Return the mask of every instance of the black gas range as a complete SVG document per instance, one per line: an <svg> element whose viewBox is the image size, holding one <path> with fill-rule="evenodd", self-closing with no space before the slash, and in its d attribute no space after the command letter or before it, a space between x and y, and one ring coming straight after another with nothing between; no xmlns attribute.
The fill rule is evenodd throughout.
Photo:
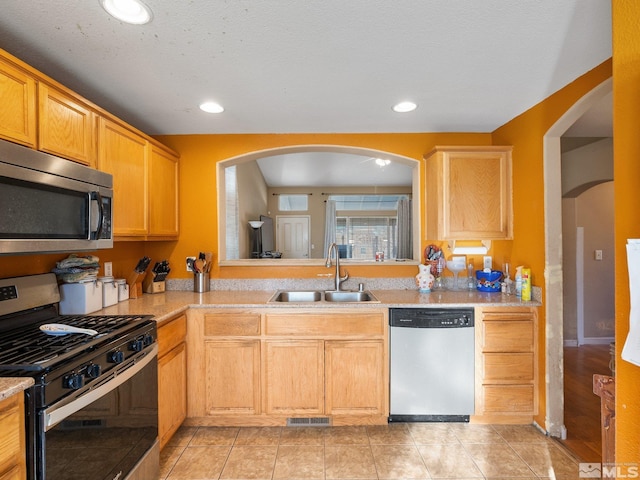
<svg viewBox="0 0 640 480"><path fill-rule="evenodd" d="M25 407L28 478L37 480L52 479L114 480L145 478L157 463L157 345L156 324L151 315L72 315L58 315L59 294L55 274L46 274L0 280L0 377L33 377L35 385L25 391ZM79 328L82 333L67 333Z"/></svg>

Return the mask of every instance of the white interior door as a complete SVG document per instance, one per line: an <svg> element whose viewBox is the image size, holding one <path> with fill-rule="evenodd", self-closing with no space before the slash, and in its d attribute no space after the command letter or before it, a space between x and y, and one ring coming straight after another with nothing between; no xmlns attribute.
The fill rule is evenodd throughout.
<svg viewBox="0 0 640 480"><path fill-rule="evenodd" d="M283 258L292 259L305 259L310 257L310 243L309 239L310 231L310 216L277 216L276 221L277 238L276 247L277 251L282 253Z"/></svg>

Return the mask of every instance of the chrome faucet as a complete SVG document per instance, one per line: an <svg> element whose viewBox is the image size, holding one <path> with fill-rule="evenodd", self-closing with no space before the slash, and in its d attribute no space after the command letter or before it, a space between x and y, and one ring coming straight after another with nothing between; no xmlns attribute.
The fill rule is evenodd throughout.
<svg viewBox="0 0 640 480"><path fill-rule="evenodd" d="M335 277L335 291L340 291L340 287L341 283L349 278L349 273L345 270L345 277L340 277L340 272L339 253L337 244L334 242L329 245L327 252L327 255L325 265L329 269L332 265L331 260L331 256L332 248L335 252L336 260L335 264L336 268Z"/></svg>

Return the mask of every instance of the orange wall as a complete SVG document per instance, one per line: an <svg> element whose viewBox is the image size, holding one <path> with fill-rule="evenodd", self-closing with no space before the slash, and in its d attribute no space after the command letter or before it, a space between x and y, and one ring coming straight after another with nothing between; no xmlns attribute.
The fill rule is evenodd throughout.
<svg viewBox="0 0 640 480"><path fill-rule="evenodd" d="M615 211L614 221L615 225L616 343L616 462L640 462L640 368L620 359L620 353L629 329L629 293L626 250L626 238L640 238L640 209L638 205L638 194L640 187L640 3L635 0L617 0L612 3L613 31L614 171L615 191L614 195Z"/></svg>
<svg viewBox="0 0 640 480"><path fill-rule="evenodd" d="M188 135L161 136L157 139L180 153L180 240L171 258L171 263L177 266L173 278L189 278L183 267L185 257L205 250L212 251L217 257L217 217L216 162L243 154L278 147L313 144L351 146L374 149L389 152L422 161L423 155L428 152L436 145L490 145L490 134L421 133L417 134L340 134ZM313 278L319 273L326 273L324 267L221 267L214 266L211 277L230 278ZM384 276L413 276L418 272L415 266L354 266L349 267L351 276L377 277Z"/></svg>
<svg viewBox="0 0 640 480"><path fill-rule="evenodd" d="M513 145L513 173L514 239L510 253L512 265L525 265L530 266L534 285L544 287L545 251L544 219L543 138L548 130L577 100L611 76L611 61L607 61L602 64L498 129L492 135L494 144ZM539 327L539 411L536 420L540 425L545 425L546 404L545 399L545 309L544 304L538 311ZM543 287L543 301L546 294Z"/></svg>

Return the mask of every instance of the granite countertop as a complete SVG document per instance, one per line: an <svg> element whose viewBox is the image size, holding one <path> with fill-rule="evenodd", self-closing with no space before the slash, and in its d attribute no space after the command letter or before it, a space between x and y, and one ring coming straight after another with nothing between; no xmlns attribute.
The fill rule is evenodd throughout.
<svg viewBox="0 0 640 480"><path fill-rule="evenodd" d="M538 307L542 304L535 300L525 302L514 296L500 293L489 293L474 291L451 291L420 293L416 290L373 290L372 292L380 302L372 303L331 303L327 302L307 303L287 303L279 304L267 303L276 291L224 291L219 290L203 293L196 293L188 291L171 291L155 294L143 294L141 298L127 300L94 313L102 315L135 315L148 314L153 315L159 324L191 308L301 308L397 308L464 307L487 306L510 307Z"/></svg>
<svg viewBox="0 0 640 480"><path fill-rule="evenodd" d="M0 377L0 400L3 400L21 392L28 388L34 384L34 380L29 377L25 378L5 377Z"/></svg>

